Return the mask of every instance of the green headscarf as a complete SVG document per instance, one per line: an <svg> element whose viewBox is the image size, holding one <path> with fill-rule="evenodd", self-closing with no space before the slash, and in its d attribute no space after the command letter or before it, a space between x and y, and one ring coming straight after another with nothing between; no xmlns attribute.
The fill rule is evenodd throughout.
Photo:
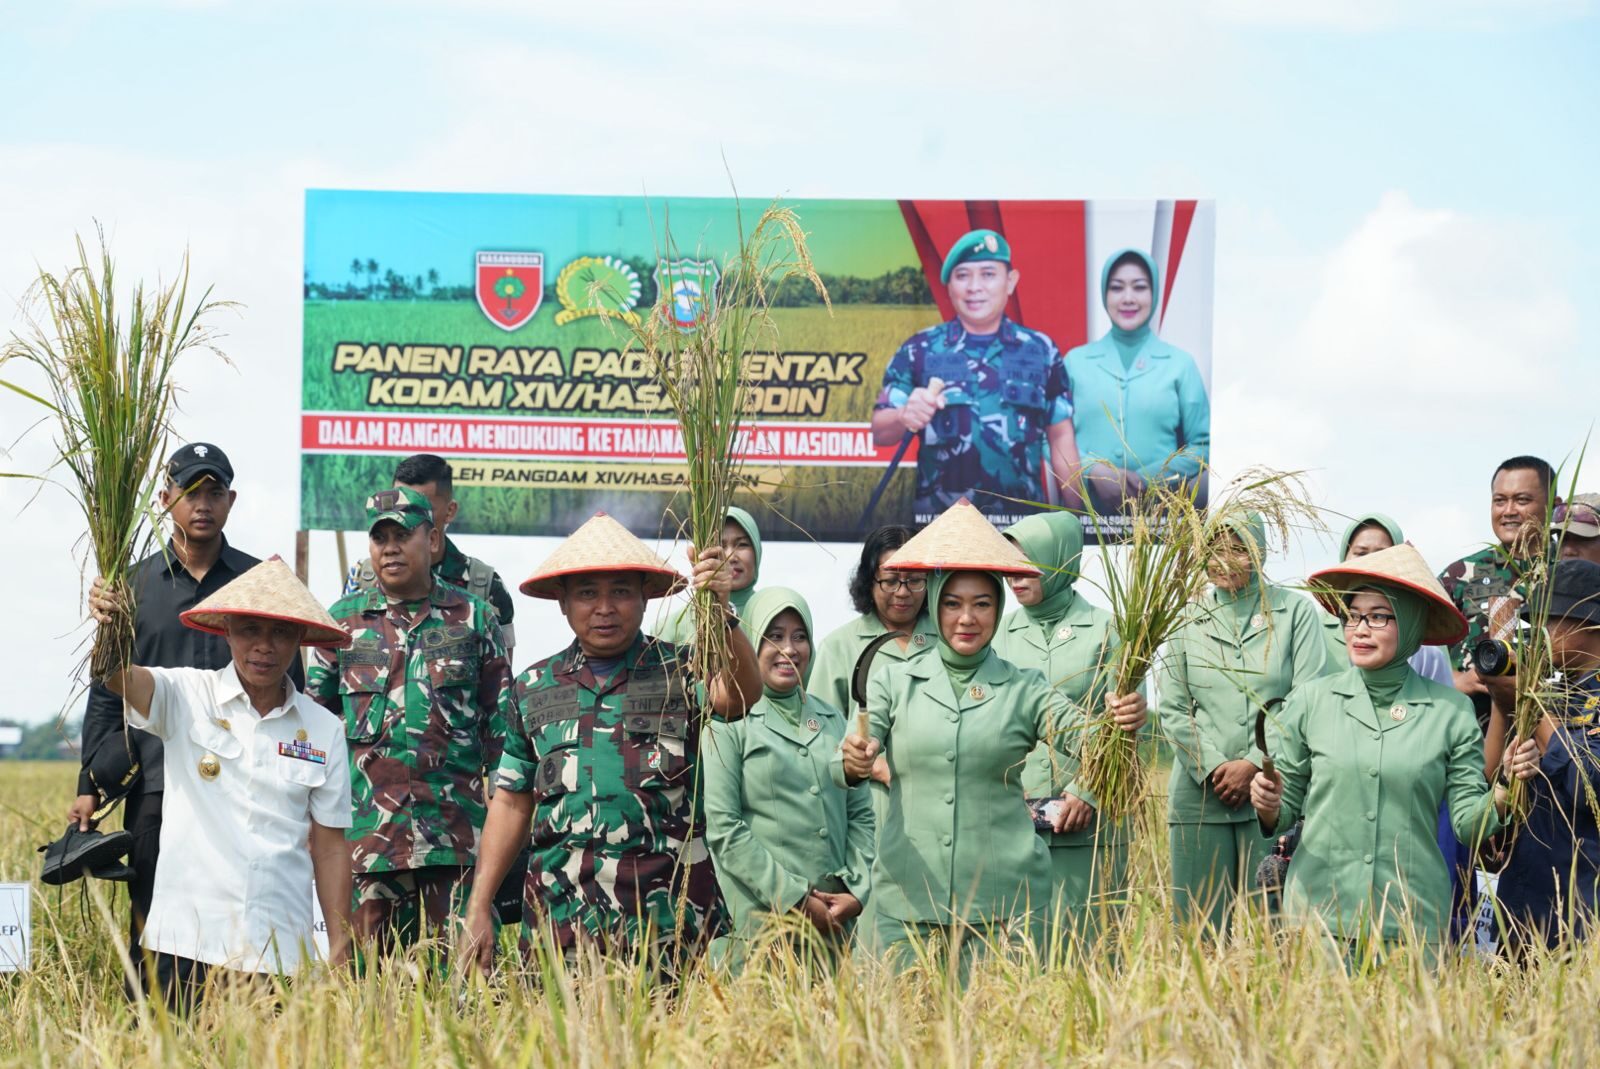
<svg viewBox="0 0 1600 1069"><path fill-rule="evenodd" d="M1151 337L1159 306L1159 292L1157 286L1157 273L1153 261L1144 251L1133 248L1123 248L1114 253L1106 260L1102 270L1100 289L1104 308L1114 264L1125 256L1132 254L1142 263L1150 281L1151 297L1150 314L1140 327L1132 331L1125 330L1117 326L1113 316L1110 337L1120 357L1124 373L1131 368L1145 342Z"/></svg>
<svg viewBox="0 0 1600 1069"><path fill-rule="evenodd" d="M747 599L746 609L741 612L740 627L758 653L765 633L775 619L785 611L793 610L800 616L809 637L812 633L812 617L807 602L797 591L783 587L769 587L755 593ZM815 656L811 655L801 672L801 687L785 691L777 691L763 682L763 694L769 705L775 708L790 724L798 724L803 703L804 688L808 685Z"/></svg>
<svg viewBox="0 0 1600 1069"><path fill-rule="evenodd" d="M1215 588L1214 593L1218 606L1226 610L1235 624L1240 625L1248 618L1261 611L1262 598L1260 569L1255 563L1257 558L1264 558L1266 550L1265 520L1258 512L1252 511L1244 515L1232 515L1223 520L1223 527L1238 537L1252 551L1249 577L1239 590L1231 591Z"/></svg>
<svg viewBox="0 0 1600 1069"><path fill-rule="evenodd" d="M755 573L751 578L751 583L742 589L731 592L730 600L732 607L742 617L745 613L747 605L755 593L759 577L762 552L762 542L757 523L752 515L742 508L729 506L724 521L736 523L750 539L754 551L755 565Z"/></svg>
<svg viewBox="0 0 1600 1069"><path fill-rule="evenodd" d="M1394 546L1404 543L1403 532L1397 523L1391 518L1383 514L1372 512L1355 517L1346 528L1340 542L1339 561L1343 562L1348 556L1351 544L1355 536L1360 529L1371 524L1379 525L1388 534Z"/></svg>
<svg viewBox="0 0 1600 1069"><path fill-rule="evenodd" d="M1059 511L1029 515L1002 532L1015 542L1027 558L1041 568L1042 599L1038 604L1022 606L1028 617L1045 632L1051 631L1077 598L1073 585L1080 571L1084 539L1081 521L1071 513Z"/></svg>
<svg viewBox="0 0 1600 1069"><path fill-rule="evenodd" d="M993 637L979 650L971 654L962 654L950 646L938 624L939 616L938 606L943 589L953 577L972 569L953 571L936 571L929 574L927 607L935 624L937 651L951 680L953 689L958 691L969 682L979 667L989 655ZM1003 608L1004 585L996 574L983 571L973 571L994 583L997 602L996 633L998 629L999 610Z"/></svg>
<svg viewBox="0 0 1600 1069"><path fill-rule="evenodd" d="M1365 592L1378 594L1387 599L1396 620L1392 625L1397 631L1397 648L1390 661L1376 669L1360 669L1370 699L1375 710L1393 703L1411 670L1408 661L1421 647L1427 620L1428 608L1423 598L1406 588L1378 580L1372 580L1352 589L1349 596Z"/></svg>

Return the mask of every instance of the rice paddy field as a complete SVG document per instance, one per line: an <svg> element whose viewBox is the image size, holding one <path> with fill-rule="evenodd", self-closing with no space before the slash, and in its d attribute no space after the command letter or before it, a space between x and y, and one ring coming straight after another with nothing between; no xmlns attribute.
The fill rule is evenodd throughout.
<svg viewBox="0 0 1600 1069"><path fill-rule="evenodd" d="M384 962L359 979L312 974L267 991L218 993L191 1019L176 1020L123 1000L118 936L124 929L126 899L106 883L35 889L33 971L0 976L0 1066L552 1067L753 1066L919 1067L924 1066L1538 1066L1584 1064L1600 1054L1600 956L1592 945L1567 958L1541 958L1519 968L1500 961L1460 960L1433 972L1403 951L1383 966L1347 968L1309 938L1279 934L1244 915L1236 934L1220 946L1171 926L1163 903L1162 837L1143 837L1135 862L1136 888L1123 923L1094 947L1054 954L1054 960L992 957L978 964L965 988L935 965L893 977L871 961L846 961L834 974L812 973L786 954L759 959L737 979L696 970L671 994L625 966L600 962L471 982L413 957ZM0 764L0 882L37 876L36 845L58 834L76 770L66 763Z"/></svg>

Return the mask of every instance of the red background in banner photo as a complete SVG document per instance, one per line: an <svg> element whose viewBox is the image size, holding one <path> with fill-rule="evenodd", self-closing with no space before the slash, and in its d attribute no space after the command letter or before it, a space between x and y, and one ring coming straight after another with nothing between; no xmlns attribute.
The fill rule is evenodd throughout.
<svg viewBox="0 0 1600 1069"><path fill-rule="evenodd" d="M1022 277L1008 305L1008 315L1019 324L1048 334L1062 353L1088 341L1085 211L1082 201L991 201L903 200L899 205L940 313L946 321L956 317L945 284L940 281L940 273L948 247L969 230L985 228L999 232L1011 246L1014 267Z"/></svg>

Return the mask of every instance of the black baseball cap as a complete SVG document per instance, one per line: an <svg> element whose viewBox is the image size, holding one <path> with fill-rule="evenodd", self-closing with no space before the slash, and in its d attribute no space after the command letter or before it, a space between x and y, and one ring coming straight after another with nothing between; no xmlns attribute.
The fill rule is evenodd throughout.
<svg viewBox="0 0 1600 1069"><path fill-rule="evenodd" d="M1583 620L1591 625L1600 625L1600 565L1588 560L1568 559L1559 562L1551 574L1548 617Z"/></svg>
<svg viewBox="0 0 1600 1069"><path fill-rule="evenodd" d="M184 446L173 453L167 465L168 476L175 485L183 489L188 489L205 477L213 478L223 487L230 487L235 473L225 453L217 446L207 443L193 443Z"/></svg>

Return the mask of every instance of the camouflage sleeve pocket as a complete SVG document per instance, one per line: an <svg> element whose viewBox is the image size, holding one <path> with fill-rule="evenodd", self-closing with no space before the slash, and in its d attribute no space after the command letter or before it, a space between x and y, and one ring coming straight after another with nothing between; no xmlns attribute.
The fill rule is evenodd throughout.
<svg viewBox="0 0 1600 1069"><path fill-rule="evenodd" d="M576 789L579 763L579 747L575 744L551 750L542 757L537 764L532 786L532 795L536 805Z"/></svg>

